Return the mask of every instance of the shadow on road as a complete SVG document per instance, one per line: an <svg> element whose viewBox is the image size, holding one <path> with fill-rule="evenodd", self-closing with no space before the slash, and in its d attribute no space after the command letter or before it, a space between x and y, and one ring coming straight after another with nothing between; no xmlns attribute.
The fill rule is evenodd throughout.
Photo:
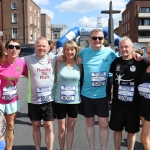
<svg viewBox="0 0 150 150"><path fill-rule="evenodd" d="M135 143L134 150L144 150L143 146L141 142L137 142L137 140ZM123 142L121 144L122 147L127 147L127 139L123 139Z"/></svg>
<svg viewBox="0 0 150 150"><path fill-rule="evenodd" d="M32 145L26 146L27 145L23 145L21 146L13 146L12 150L35 150L35 146L30 146ZM47 150L47 148L45 147L41 147L41 149L39 150Z"/></svg>
<svg viewBox="0 0 150 150"><path fill-rule="evenodd" d="M15 120L15 124L22 124L31 126L31 123L27 121L23 121L19 119L21 118L27 118L23 120L26 120L28 117L27 113L25 113L17 112L17 115Z"/></svg>
<svg viewBox="0 0 150 150"><path fill-rule="evenodd" d="M19 118L28 117L28 114L26 113L17 112L16 118Z"/></svg>
<svg viewBox="0 0 150 150"><path fill-rule="evenodd" d="M16 119L15 122L15 124L22 124L31 126L31 123L29 122L27 122L19 120Z"/></svg>

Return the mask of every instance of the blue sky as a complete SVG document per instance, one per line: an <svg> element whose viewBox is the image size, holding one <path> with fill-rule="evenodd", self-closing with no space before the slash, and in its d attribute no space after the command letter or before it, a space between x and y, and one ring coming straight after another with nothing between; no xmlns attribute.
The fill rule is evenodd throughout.
<svg viewBox="0 0 150 150"><path fill-rule="evenodd" d="M109 4L110 0L33 0L41 9L41 13L45 13L51 17L51 24L56 24L67 25L68 29L69 30L75 27L92 27L92 28L96 27L97 19L97 17L101 17L102 28L103 27L107 27L108 25L108 14L101 14L101 10L108 10L109 8ZM121 10L121 12L125 10L126 4L131 0L112 0L113 9L116 10ZM121 20L121 13L119 14L115 14L113 15L114 21L114 28L118 27L119 20Z"/></svg>

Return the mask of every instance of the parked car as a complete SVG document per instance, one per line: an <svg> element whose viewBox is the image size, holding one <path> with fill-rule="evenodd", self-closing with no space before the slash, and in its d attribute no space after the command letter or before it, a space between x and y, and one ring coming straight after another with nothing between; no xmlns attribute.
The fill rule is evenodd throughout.
<svg viewBox="0 0 150 150"><path fill-rule="evenodd" d="M21 46L21 50L19 54L19 57L23 57L29 55L35 54L35 51L34 44L22 44Z"/></svg>

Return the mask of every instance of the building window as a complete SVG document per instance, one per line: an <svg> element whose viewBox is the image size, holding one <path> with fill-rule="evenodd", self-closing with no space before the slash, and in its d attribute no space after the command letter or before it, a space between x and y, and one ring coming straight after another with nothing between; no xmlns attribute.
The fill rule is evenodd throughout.
<svg viewBox="0 0 150 150"><path fill-rule="evenodd" d="M17 14L12 14L12 23L17 23Z"/></svg>
<svg viewBox="0 0 150 150"><path fill-rule="evenodd" d="M130 11L128 11L128 19L130 19Z"/></svg>
<svg viewBox="0 0 150 150"><path fill-rule="evenodd" d="M17 38L17 28L13 28L12 31L12 38Z"/></svg>
<svg viewBox="0 0 150 150"><path fill-rule="evenodd" d="M57 34L53 34L53 38L57 38Z"/></svg>
<svg viewBox="0 0 150 150"><path fill-rule="evenodd" d="M38 22L38 28L40 28L39 21Z"/></svg>
<svg viewBox="0 0 150 150"><path fill-rule="evenodd" d="M33 37L32 33L32 30L30 30L30 39L31 41Z"/></svg>
<svg viewBox="0 0 150 150"><path fill-rule="evenodd" d="M37 12L38 16L39 18L39 12Z"/></svg>
<svg viewBox="0 0 150 150"><path fill-rule="evenodd" d="M34 15L36 15L36 10L34 10Z"/></svg>
<svg viewBox="0 0 150 150"><path fill-rule="evenodd" d="M127 27L128 27L126 23L126 33L128 31Z"/></svg>
<svg viewBox="0 0 150 150"><path fill-rule="evenodd" d="M140 10L141 13L150 13L150 7L144 8L145 7L141 7Z"/></svg>
<svg viewBox="0 0 150 150"><path fill-rule="evenodd" d="M30 24L32 24L32 16L30 16Z"/></svg>
<svg viewBox="0 0 150 150"><path fill-rule="evenodd" d="M124 16L124 24L125 22L125 14Z"/></svg>
<svg viewBox="0 0 150 150"><path fill-rule="evenodd" d="M11 5L11 9L17 9L17 2L12 2Z"/></svg>
<svg viewBox="0 0 150 150"><path fill-rule="evenodd" d="M34 34L34 39L36 39L36 31Z"/></svg>
<svg viewBox="0 0 150 150"><path fill-rule="evenodd" d="M32 6L30 6L30 12L32 12Z"/></svg>
<svg viewBox="0 0 150 150"><path fill-rule="evenodd" d="M128 19L128 14L126 12L126 22Z"/></svg>
<svg viewBox="0 0 150 150"><path fill-rule="evenodd" d="M148 25L149 27L150 23L150 19L140 19L139 24L139 25L143 25L147 26Z"/></svg>
<svg viewBox="0 0 150 150"><path fill-rule="evenodd" d="M34 24L36 27L36 19L34 19Z"/></svg>
<svg viewBox="0 0 150 150"><path fill-rule="evenodd" d="M128 23L128 30L130 30L130 23Z"/></svg>

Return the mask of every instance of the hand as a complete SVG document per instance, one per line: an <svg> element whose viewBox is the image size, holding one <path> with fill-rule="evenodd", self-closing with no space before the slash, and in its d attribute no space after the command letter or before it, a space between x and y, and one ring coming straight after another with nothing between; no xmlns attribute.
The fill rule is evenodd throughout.
<svg viewBox="0 0 150 150"><path fill-rule="evenodd" d="M137 61L139 61L143 59L143 58L144 57L139 54L134 52L133 54L132 54L134 59Z"/></svg>
<svg viewBox="0 0 150 150"><path fill-rule="evenodd" d="M64 55L61 55L57 57L57 61L62 62L64 61Z"/></svg>
<svg viewBox="0 0 150 150"><path fill-rule="evenodd" d="M78 65L82 64L82 60L78 55L76 62Z"/></svg>

